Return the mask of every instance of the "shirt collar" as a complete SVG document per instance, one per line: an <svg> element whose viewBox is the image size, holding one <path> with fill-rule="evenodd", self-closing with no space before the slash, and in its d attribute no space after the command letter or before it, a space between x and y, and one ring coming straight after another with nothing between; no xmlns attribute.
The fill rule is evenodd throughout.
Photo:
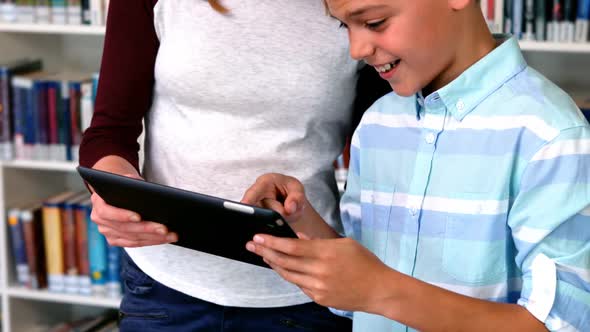
<svg viewBox="0 0 590 332"><path fill-rule="evenodd" d="M423 107L430 108L429 104L437 108L441 102L455 118L460 121L487 97L518 73L525 69L527 65L521 52L516 38L509 35L493 35L499 45L493 50L466 70L457 78L445 86L424 98L421 91L416 94L418 117L420 116L420 111Z"/></svg>

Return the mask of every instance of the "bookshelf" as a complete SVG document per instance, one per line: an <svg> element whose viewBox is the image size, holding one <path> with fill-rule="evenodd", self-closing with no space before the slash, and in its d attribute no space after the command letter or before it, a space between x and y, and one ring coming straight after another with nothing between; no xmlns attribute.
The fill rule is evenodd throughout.
<svg viewBox="0 0 590 332"><path fill-rule="evenodd" d="M0 23L0 32L17 32L28 33L51 34L64 34L87 35L105 35L105 26L73 25L43 24L33 24L11 23Z"/></svg>
<svg viewBox="0 0 590 332"><path fill-rule="evenodd" d="M17 286L6 221L3 216L0 231L0 295L2 315L2 332L45 331L47 327L62 322L75 320L87 316L95 316L107 310L118 309L120 298L53 293L46 290L32 290ZM36 24L0 23L0 62L24 57L42 58L45 71L54 72L66 70L96 73L99 69L105 30L104 26L87 26ZM75 171L77 163L69 162L39 161L22 161L0 161L0 214L5 217L8 208L14 205L48 197L57 192L68 189L83 190L84 185Z"/></svg>
<svg viewBox="0 0 590 332"><path fill-rule="evenodd" d="M45 68L50 71L63 69L92 72L98 71L103 47L105 28L101 26L84 26L64 25L0 23L0 62L25 56L42 58ZM106 308L117 308L121 299L114 298L51 293L47 291L35 291L15 286L15 273L10 252L5 218L0 229L0 293L2 316L2 332L36 331L41 324L50 325L58 322L75 319L88 314L99 313ZM76 163L67 162L19 161L0 161L0 214L5 217L7 207L13 204L46 197L61 189L82 189L83 185L75 172ZM521 41L521 46L530 65L541 72L568 91L585 90L590 96L590 43L561 43Z"/></svg>

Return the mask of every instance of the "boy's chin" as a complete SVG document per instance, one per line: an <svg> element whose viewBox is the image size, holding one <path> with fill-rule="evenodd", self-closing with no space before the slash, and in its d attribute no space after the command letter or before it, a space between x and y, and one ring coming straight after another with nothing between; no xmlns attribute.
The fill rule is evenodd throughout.
<svg viewBox="0 0 590 332"><path fill-rule="evenodd" d="M406 85L391 83L393 82L389 82L394 92L399 96L405 97L409 97L415 95L420 89L418 88L414 88Z"/></svg>

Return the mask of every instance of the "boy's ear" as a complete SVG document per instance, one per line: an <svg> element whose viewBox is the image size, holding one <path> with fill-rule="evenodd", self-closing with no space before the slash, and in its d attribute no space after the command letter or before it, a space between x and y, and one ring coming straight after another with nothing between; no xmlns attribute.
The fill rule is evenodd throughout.
<svg viewBox="0 0 590 332"><path fill-rule="evenodd" d="M479 2L476 0L447 0L450 8L454 10L460 10L464 9L473 3L476 4Z"/></svg>

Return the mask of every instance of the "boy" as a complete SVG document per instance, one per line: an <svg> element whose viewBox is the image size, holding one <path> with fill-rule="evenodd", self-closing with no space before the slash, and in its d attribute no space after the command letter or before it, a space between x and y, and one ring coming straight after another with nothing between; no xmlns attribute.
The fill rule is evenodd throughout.
<svg viewBox="0 0 590 332"><path fill-rule="evenodd" d="M259 255L285 279L297 285L318 304L353 312L354 331L405 331L407 326L416 330L493 331L590 330L590 127L567 95L525 63L515 38L493 39L474 0L326 0L328 11L348 29L351 57L369 62L395 90L375 103L364 116L354 135L347 188L340 205L347 238L342 238L324 223L305 196L303 187L296 179L278 174L263 175L245 194L243 202L268 206L283 214L301 239L283 239L259 234L245 247Z"/></svg>

